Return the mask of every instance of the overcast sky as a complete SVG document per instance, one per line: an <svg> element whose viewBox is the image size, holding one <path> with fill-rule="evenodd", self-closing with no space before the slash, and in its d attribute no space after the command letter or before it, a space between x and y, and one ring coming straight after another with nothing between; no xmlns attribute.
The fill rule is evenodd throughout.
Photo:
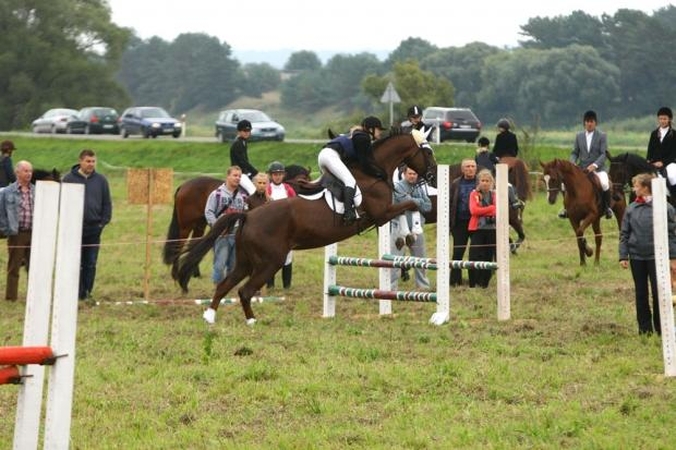
<svg viewBox="0 0 676 450"><path fill-rule="evenodd" d="M612 15L620 8L639 10L652 14L655 10L669 5L667 1L644 0L622 1L600 0L519 0L483 1L479 0L459 1L444 0L406 3L404 7L395 7L399 2L368 0L345 0L329 3L321 0L299 1L277 0L236 1L222 0L108 0L112 11L112 21L118 25L135 29L138 36L145 39L156 35L170 42L181 33L202 32L225 41L236 52L251 51L291 50L332 51L347 53L391 51L397 48L401 42L409 37L421 38L439 47L462 46L470 42L477 41L500 47L511 47L518 44L520 27L533 17L553 17L559 15L567 15L576 10L583 10L591 15L599 17L604 13Z"/></svg>

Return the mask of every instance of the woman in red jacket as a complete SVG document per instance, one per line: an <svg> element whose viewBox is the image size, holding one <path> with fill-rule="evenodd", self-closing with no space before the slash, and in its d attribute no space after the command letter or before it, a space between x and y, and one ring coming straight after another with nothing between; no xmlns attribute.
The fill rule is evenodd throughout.
<svg viewBox="0 0 676 450"><path fill-rule="evenodd" d="M496 210L495 182L492 173L484 168L477 176L477 188L470 193L469 202L469 207L471 215L468 227L470 235L469 261L493 261L495 256L496 242L496 226L495 222ZM479 286L487 289L492 275L492 270L480 269L469 269L469 287Z"/></svg>

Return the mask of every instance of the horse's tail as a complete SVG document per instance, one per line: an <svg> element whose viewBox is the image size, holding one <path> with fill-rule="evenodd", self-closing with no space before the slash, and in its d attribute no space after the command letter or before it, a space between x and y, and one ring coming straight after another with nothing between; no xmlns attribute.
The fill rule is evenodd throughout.
<svg viewBox="0 0 676 450"><path fill-rule="evenodd" d="M179 253L181 246L181 242L178 242L179 236L178 214L176 202L174 204L172 216L163 250L163 262L168 265L171 265L179 255Z"/></svg>
<svg viewBox="0 0 676 450"><path fill-rule="evenodd" d="M192 241L182 253L180 257L174 260L172 268L172 276L179 284L184 292L188 292L188 285L193 273L205 255L212 249L215 242L218 237L224 234L228 234L239 221L240 225L240 230L244 225L246 218L246 213L229 213L218 219L207 234L198 240Z"/></svg>

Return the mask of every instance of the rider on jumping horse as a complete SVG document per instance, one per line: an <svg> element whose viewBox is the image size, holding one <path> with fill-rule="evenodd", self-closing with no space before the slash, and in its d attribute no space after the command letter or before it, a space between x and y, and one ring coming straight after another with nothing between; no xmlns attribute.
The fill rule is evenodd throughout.
<svg viewBox="0 0 676 450"><path fill-rule="evenodd" d="M354 128L348 135L340 135L329 141L319 153L317 160L321 171L327 170L343 183L344 205L345 210L343 219L346 224L352 224L357 218L355 204L355 197L358 188L354 177L343 160L344 159L349 163L355 160L364 172L376 177L385 179L387 176L382 169L376 166L373 160L372 149L372 142L380 138L381 134L384 129L379 118L370 115L362 121L361 126Z"/></svg>

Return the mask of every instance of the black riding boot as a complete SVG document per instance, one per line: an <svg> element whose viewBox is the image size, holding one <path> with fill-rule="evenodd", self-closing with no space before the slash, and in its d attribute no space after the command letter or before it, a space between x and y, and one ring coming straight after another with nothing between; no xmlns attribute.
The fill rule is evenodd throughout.
<svg viewBox="0 0 676 450"><path fill-rule="evenodd" d="M605 216L607 220L613 218L613 212L611 208L611 193L610 189L606 191L602 191L602 195L603 207L605 212Z"/></svg>
<svg viewBox="0 0 676 450"><path fill-rule="evenodd" d="M283 288L287 289L291 287L292 272L292 263L283 266L282 270L282 274Z"/></svg>
<svg viewBox="0 0 676 450"><path fill-rule="evenodd" d="M351 224L357 219L354 204L354 199L356 191L355 188L349 187L345 187L343 191L344 195L344 215L343 219L346 224Z"/></svg>

